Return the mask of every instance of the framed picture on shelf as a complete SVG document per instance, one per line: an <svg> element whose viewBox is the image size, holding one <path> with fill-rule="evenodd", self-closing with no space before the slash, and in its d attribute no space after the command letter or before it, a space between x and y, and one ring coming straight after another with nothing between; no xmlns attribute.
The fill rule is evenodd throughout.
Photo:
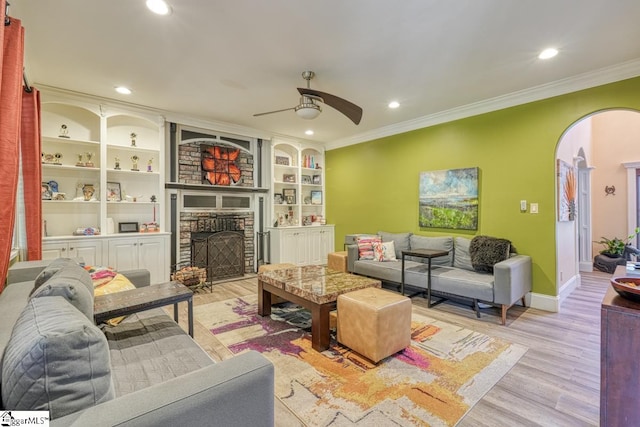
<svg viewBox="0 0 640 427"><path fill-rule="evenodd" d="M312 179L312 183L315 184L320 185L322 183L321 180L321 175L313 175Z"/></svg>
<svg viewBox="0 0 640 427"><path fill-rule="evenodd" d="M284 201L288 204L292 205L296 204L296 189L286 188L284 189L283 190L283 195Z"/></svg>
<svg viewBox="0 0 640 427"><path fill-rule="evenodd" d="M52 193L50 185L46 182L42 182L41 187L41 199L44 200L51 200L52 198Z"/></svg>
<svg viewBox="0 0 640 427"><path fill-rule="evenodd" d="M275 156L275 164L280 165L289 166L290 164L289 158L285 156Z"/></svg>
<svg viewBox="0 0 640 427"><path fill-rule="evenodd" d="M311 191L311 204L314 205L322 205L322 192L320 191Z"/></svg>
<svg viewBox="0 0 640 427"><path fill-rule="evenodd" d="M121 193L121 188L120 183L116 182L107 182L106 190L107 200L110 201L115 202L113 201L118 202L122 200Z"/></svg>
<svg viewBox="0 0 640 427"><path fill-rule="evenodd" d="M296 181L296 175L294 174L283 174L283 182L290 183L295 183Z"/></svg>
<svg viewBox="0 0 640 427"><path fill-rule="evenodd" d="M301 178L301 183L304 184L311 184L312 182L311 176L307 175L302 175Z"/></svg>
<svg viewBox="0 0 640 427"><path fill-rule="evenodd" d="M279 193L274 193L274 204L280 205L284 203L283 194Z"/></svg>

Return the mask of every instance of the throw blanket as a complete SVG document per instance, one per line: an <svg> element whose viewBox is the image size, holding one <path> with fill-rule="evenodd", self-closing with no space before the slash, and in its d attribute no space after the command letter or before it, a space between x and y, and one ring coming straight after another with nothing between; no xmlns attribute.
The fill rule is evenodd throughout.
<svg viewBox="0 0 640 427"><path fill-rule="evenodd" d="M472 266L476 271L483 272L493 273L494 265L499 262L506 260L509 256L511 245L509 240L485 236L476 236L471 240L469 250Z"/></svg>

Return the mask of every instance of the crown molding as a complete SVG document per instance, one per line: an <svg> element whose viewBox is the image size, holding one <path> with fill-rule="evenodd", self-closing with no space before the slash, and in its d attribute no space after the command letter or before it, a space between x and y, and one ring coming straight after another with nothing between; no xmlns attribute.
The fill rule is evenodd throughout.
<svg viewBox="0 0 640 427"><path fill-rule="evenodd" d="M631 78L640 76L640 59L634 60L541 85L515 92L462 106L414 119L383 127L325 144L326 150L332 150L373 140L432 126L481 114L545 99Z"/></svg>

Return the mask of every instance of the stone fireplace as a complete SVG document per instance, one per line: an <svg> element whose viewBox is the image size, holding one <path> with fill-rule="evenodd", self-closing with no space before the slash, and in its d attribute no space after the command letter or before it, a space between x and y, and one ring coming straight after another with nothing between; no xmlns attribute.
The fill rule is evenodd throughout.
<svg viewBox="0 0 640 427"><path fill-rule="evenodd" d="M173 232L171 259L176 268L191 265L207 269L208 282L212 282L238 277L255 272L263 256L261 236L265 194L269 189L260 188L261 178L262 141L258 139L208 131L172 124L170 131L170 158L171 168L167 185L170 202L169 206Z"/></svg>

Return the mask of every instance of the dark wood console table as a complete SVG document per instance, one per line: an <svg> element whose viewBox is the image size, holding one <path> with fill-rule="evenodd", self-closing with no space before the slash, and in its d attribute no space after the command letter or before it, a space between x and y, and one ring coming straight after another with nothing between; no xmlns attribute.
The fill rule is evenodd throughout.
<svg viewBox="0 0 640 427"><path fill-rule="evenodd" d="M95 297L94 302L94 318L96 325L109 319L152 309L172 304L174 305L174 320L178 323L178 302L188 301L188 327L189 335L193 338L193 292L187 287L177 282L173 281L156 285L152 285Z"/></svg>
<svg viewBox="0 0 640 427"><path fill-rule="evenodd" d="M404 295L405 273L405 256L410 256L424 258L428 259L427 293L427 303L428 307L431 307L431 279L432 259L448 255L449 251L444 250L424 249L416 249L412 250L402 251L401 280L401 294ZM445 300L436 301L435 305Z"/></svg>
<svg viewBox="0 0 640 427"><path fill-rule="evenodd" d="M601 309L601 377L600 400L600 426L625 426L636 425L640 419L640 303L619 296L610 285L603 299ZM625 266L618 266L612 277L640 277L640 270L632 271L627 271Z"/></svg>

